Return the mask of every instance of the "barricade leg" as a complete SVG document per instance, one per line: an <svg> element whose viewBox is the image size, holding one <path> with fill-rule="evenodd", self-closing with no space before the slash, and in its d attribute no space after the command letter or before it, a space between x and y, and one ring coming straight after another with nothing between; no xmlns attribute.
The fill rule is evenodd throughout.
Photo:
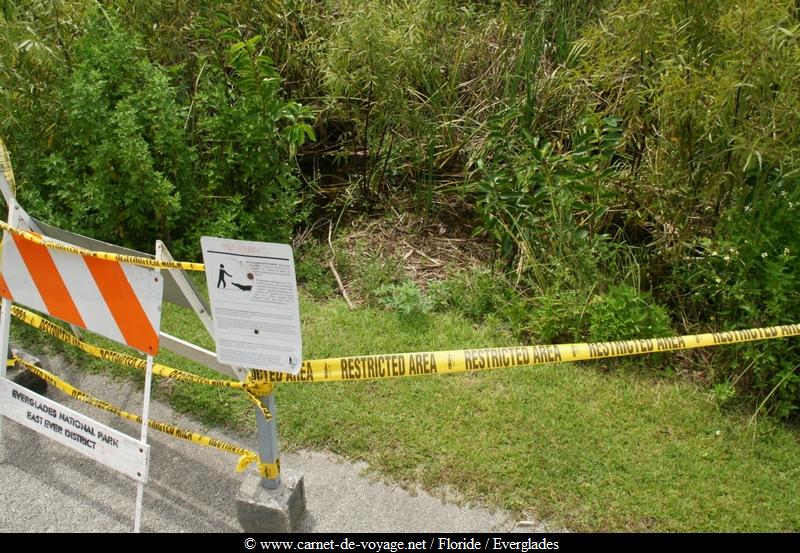
<svg viewBox="0 0 800 553"><path fill-rule="evenodd" d="M3 361L0 365L0 378L5 378L7 373L6 370L7 367L6 360L7 353L9 346L10 314L11 304L8 300L2 299L0 310L0 349L3 353ZM0 446L2 446L3 432L3 417L0 413Z"/></svg>
<svg viewBox="0 0 800 553"><path fill-rule="evenodd" d="M244 531L262 533L288 533L298 529L306 509L303 475L282 471L278 474L256 475L251 473L246 475L236 498L237 518ZM280 453L277 434L277 425L274 393L259 398L272 415L270 421L266 419L259 409L256 409L259 456L263 464L279 464Z"/></svg>

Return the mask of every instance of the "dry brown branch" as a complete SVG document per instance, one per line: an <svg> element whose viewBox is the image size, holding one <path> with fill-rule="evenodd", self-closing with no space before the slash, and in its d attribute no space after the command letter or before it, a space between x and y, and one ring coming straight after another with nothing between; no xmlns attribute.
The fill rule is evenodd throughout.
<svg viewBox="0 0 800 553"><path fill-rule="evenodd" d="M405 239L401 242L410 248L419 255L425 258L437 266L441 266L442 265L441 261L432 258L420 250L409 244Z"/></svg>
<svg viewBox="0 0 800 553"><path fill-rule="evenodd" d="M335 257L335 250L333 246L331 237L332 231L332 220L329 224L328 241L331 252L331 258L328 265L336 280L339 288L350 310L355 310L355 306L350 299L345 287L338 272L335 267L334 261Z"/></svg>

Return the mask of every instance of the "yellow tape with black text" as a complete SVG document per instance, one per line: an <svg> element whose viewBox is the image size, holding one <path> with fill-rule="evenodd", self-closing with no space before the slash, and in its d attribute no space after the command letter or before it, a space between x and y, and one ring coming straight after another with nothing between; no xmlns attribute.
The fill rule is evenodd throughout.
<svg viewBox="0 0 800 553"><path fill-rule="evenodd" d="M146 360L137 357L95 346L79 339L68 331L37 314L15 305L11 308L12 315L29 325L46 333L93 356L110 362L144 371L146 367ZM153 363L153 374L161 377L204 385L237 389L242 389L253 404L261 410L266 420L271 420L271 414L257 397L267 395L272 391L274 384L266 381L258 382L211 379L169 367L158 363Z"/></svg>
<svg viewBox="0 0 800 553"><path fill-rule="evenodd" d="M242 389L269 420L270 415L257 396L269 394L275 383L356 381L463 372L598 359L690 349L788 337L800 335L800 324L674 337L641 339L609 342L526 346L357 356L305 361L297 375L258 370L250 370L246 382L210 379L154 363L153 373L159 376L205 385ZM23 308L12 306L12 313L16 318L96 357L142 370L147 366L145 360L92 345L80 340L65 329ZM266 478L276 478L280 472L279 460L272 464L261 463L256 453L233 445L156 421L149 421L150 427L173 436L241 455L236 471L240 471L253 462L259 461L259 473ZM18 360L35 374L75 398L128 419L141 422L141 417L123 411L72 387L46 371Z"/></svg>
<svg viewBox="0 0 800 553"><path fill-rule="evenodd" d="M444 374L525 366L591 360L690 349L788 337L800 335L800 323L772 327L662 338L652 338L607 342L525 346L356 356L311 360L305 361L297 375L291 375L261 370L251 370L251 381L276 383L291 382L325 382L370 380L433 374Z"/></svg>
<svg viewBox="0 0 800 553"><path fill-rule="evenodd" d="M310 360L304 361L298 374L294 375L263 370L250 370L247 382L212 380L159 365L154 368L154 374L212 385L241 388L258 395L266 395L276 383L353 381L453 373L600 359L690 349L789 337L800 335L800 323L761 328L661 338L650 338L609 342L544 345L369 355ZM144 369L144 360L95 347L80 341L64 329L27 310L14 306L11 313L25 322L98 357Z"/></svg>

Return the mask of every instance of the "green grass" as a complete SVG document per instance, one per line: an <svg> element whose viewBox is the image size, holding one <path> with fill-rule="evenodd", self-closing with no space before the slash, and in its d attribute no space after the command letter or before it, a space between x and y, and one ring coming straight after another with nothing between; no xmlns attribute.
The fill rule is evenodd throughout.
<svg viewBox="0 0 800 553"><path fill-rule="evenodd" d="M282 440L294 447L322 448L367 461L374 471L413 487L416 482L426 489L455 488L468 499L547 519L576 531L794 531L800 530L800 446L797 434L783 426L764 424L748 430L745 416L721 412L704 392L689 384L622 374L602 374L587 365L560 365L440 377L425 377L377 382L281 386L278 391ZM491 345L503 340L497 333L448 317L434 316L423 331L406 329L395 315L369 310L350 312L339 302L304 305L304 339L309 357Z"/></svg>
<svg viewBox="0 0 800 553"><path fill-rule="evenodd" d="M459 375L338 384L285 384L277 389L281 441L285 448L326 449L350 458L365 460L373 472L411 488L456 490L466 500L511 510L518 517L535 516L575 531L800 531L800 444L795 429L767 422L748 428L746 415L721 411L707 393L688 383L617 373L604 374L589 365L560 365ZM511 338L496 328L475 325L451 314L431 314L413 321L394 313L368 308L350 312L341 301L315 302L304 297L301 307L306 358L426 349L430 350L508 344ZM161 382L158 389L179 410L191 413L206 422L249 432L255 427L251 409L239 394L213 388ZM199 324L186 311L166 306L162 327L183 337L211 345ZM165 364L212 374L168 353L158 357Z"/></svg>

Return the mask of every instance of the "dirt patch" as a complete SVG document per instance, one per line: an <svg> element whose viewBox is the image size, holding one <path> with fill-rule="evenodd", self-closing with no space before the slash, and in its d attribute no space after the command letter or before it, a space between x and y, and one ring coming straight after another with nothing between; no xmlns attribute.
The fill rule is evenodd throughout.
<svg viewBox="0 0 800 553"><path fill-rule="evenodd" d="M491 262L493 249L491 243L485 239L470 237L463 226L443 220L435 220L407 212L399 213L395 211L388 217L355 221L346 228L335 242L334 247L345 248L352 256L364 256L372 260L384 260L388 263L394 262L400 265L405 276L414 281L420 288L425 289L430 283L443 280L459 272L469 271Z"/></svg>

